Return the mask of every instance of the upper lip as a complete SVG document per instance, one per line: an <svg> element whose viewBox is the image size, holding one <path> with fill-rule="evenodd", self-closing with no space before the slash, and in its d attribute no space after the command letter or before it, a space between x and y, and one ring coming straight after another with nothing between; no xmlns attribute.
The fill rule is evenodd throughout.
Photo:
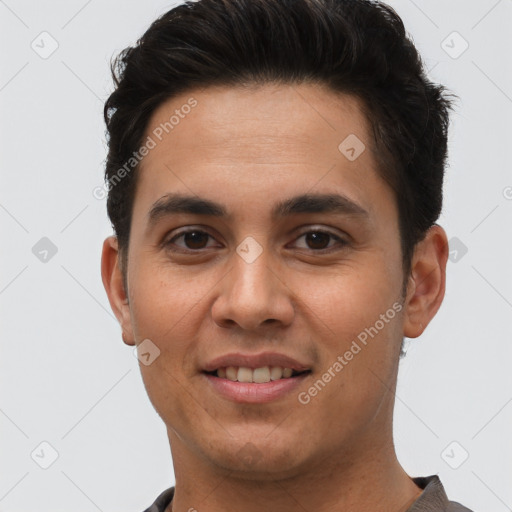
<svg viewBox="0 0 512 512"><path fill-rule="evenodd" d="M265 353L254 354L232 353L226 354L215 358L204 365L203 370L207 372L211 372L223 367L245 367L253 369L268 366L277 366L285 368L290 368L296 371L302 371L312 369L308 365L286 355L273 352L263 352Z"/></svg>

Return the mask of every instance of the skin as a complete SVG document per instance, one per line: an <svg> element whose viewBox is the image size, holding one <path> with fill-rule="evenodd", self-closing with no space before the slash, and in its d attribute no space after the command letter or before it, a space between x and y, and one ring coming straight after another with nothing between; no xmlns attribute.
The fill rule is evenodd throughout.
<svg viewBox="0 0 512 512"><path fill-rule="evenodd" d="M420 336L437 311L444 297L447 255L447 234L435 224L415 249L406 297L401 297L403 278L396 197L378 174L367 122L355 97L337 94L317 84L273 85L246 88L215 87L192 91L164 102L153 114L146 137L192 97L199 103L142 161L132 216L127 273L128 291L124 290L116 237L108 237L103 244L102 278L112 308L121 325L125 344L136 345L148 337L161 352L149 366L139 365L150 400L167 427L176 480L172 510L210 512L281 510L405 511L421 492L397 461L393 443L392 418L401 338ZM229 352L279 351L306 362L313 369L299 390L307 390L350 346L360 333L372 325L396 302L403 307L306 406L298 401L296 392L266 404L236 404L215 393L201 372L204 363ZM270 217L274 203L302 193L334 193L345 195L368 211L368 217L327 213L301 213L278 219ZM148 228L148 213L155 202L170 191L197 196L223 204L229 214L227 219L195 214L179 214L162 218L153 226ZM350 162L337 147L350 134L355 134L367 147L358 158ZM248 235L260 244L263 252L249 265L235 250ZM209 235L199 239L173 238L184 227L199 227ZM344 245L329 237L316 242L304 234L324 229L346 241ZM251 462L241 456L249 449L253 455Z"/></svg>

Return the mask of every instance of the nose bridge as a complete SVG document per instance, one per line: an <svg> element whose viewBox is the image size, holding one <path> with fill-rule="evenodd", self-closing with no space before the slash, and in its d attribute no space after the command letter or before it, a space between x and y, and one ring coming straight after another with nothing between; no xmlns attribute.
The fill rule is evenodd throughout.
<svg viewBox="0 0 512 512"><path fill-rule="evenodd" d="M241 243L237 250L237 256L233 258L233 262L232 281L233 291L238 300L250 303L269 303L272 297L272 293L274 274L271 268L272 263L268 250L260 250L249 242Z"/></svg>
<svg viewBox="0 0 512 512"><path fill-rule="evenodd" d="M247 237L237 248L232 257L232 266L223 283L221 291L214 304L212 313L217 324L224 326L235 323L245 329L254 329L272 320L277 323L288 324L293 316L293 307L286 287L277 276L272 254L253 238Z"/></svg>

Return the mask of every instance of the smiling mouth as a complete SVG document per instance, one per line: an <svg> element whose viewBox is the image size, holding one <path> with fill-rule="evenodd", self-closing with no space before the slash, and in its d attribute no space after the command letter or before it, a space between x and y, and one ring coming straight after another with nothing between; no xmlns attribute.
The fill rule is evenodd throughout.
<svg viewBox="0 0 512 512"><path fill-rule="evenodd" d="M277 366L267 366L258 368L238 367L228 366L230 367L222 367L212 371L204 371L205 374L234 382L253 383L267 383L273 381L295 378L305 374L311 373L310 369L302 371L297 371L290 368L286 368Z"/></svg>

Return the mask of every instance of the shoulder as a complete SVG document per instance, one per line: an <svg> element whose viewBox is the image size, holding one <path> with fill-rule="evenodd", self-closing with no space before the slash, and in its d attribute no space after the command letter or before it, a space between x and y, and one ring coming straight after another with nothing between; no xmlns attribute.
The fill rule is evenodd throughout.
<svg viewBox="0 0 512 512"><path fill-rule="evenodd" d="M165 512L165 510L173 498L174 492L175 487L171 487L162 492L156 499L151 506L147 508L144 512Z"/></svg>
<svg viewBox="0 0 512 512"><path fill-rule="evenodd" d="M457 502L451 501L450 500L447 506L446 511L447 512L473 512L473 511L461 504Z"/></svg>
<svg viewBox="0 0 512 512"><path fill-rule="evenodd" d="M444 488L437 474L423 477L415 477L413 480L417 486L424 490L418 498L406 512L474 512L458 502L448 500L447 496Z"/></svg>

